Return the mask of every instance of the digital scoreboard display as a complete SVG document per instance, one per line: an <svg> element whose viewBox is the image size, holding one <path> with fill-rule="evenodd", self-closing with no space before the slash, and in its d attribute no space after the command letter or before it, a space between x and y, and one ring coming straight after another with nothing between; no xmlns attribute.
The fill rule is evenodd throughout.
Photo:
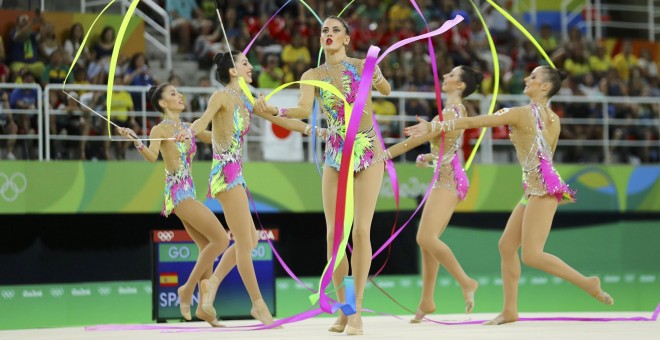
<svg viewBox="0 0 660 340"><path fill-rule="evenodd" d="M198 248L185 230L153 230L152 238L153 252L153 319L159 322L175 319L183 320L180 311L177 290L188 278L196 262L199 252ZM230 319L251 318L250 313L252 303L235 266L220 285L214 304L219 319ZM275 276L272 250L266 240L277 241L278 237L278 229L257 230L260 238L257 246L252 252L253 264L261 293L269 309L275 315ZM200 302L198 288L196 288L191 305L191 313L193 317L197 306ZM219 261L220 257L214 261L214 269Z"/></svg>

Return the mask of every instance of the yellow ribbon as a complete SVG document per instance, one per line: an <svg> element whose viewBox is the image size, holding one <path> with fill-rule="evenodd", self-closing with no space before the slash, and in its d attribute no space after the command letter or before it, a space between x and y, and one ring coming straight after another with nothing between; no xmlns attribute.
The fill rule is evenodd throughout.
<svg viewBox="0 0 660 340"><path fill-rule="evenodd" d="M471 0L470 1L476 12L481 22L487 37L489 44L494 66L494 84L493 95L488 112L488 115L492 115L496 103L496 99L498 94L499 88L499 82L500 74L499 63L496 48L493 40L485 21L480 13L478 8L474 2ZM465 165L465 170L469 169L487 129L488 128L482 128L482 131Z"/></svg>
<svg viewBox="0 0 660 340"><path fill-rule="evenodd" d="M62 89L64 89L67 80L71 72L75 66L82 52L90 34L93 28L97 21L103 14L116 0L112 0L112 1L105 6L105 7L94 20L91 25L86 34L71 64L64 81L62 85Z"/></svg>
<svg viewBox="0 0 660 340"><path fill-rule="evenodd" d="M114 76L119 53L127 27L138 4L140 0L133 0L126 13L119 28L113 49L110 64L108 78L106 102L108 123L108 133L111 139L111 127L110 122L112 99L112 91L114 83Z"/></svg>

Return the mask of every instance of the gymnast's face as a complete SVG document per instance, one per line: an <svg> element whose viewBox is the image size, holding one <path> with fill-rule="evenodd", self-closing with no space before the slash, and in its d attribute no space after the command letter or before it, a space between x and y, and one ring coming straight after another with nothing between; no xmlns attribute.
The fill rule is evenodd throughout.
<svg viewBox="0 0 660 340"><path fill-rule="evenodd" d="M165 109L175 112L182 112L185 108L185 104L183 95L177 91L177 90L174 86L168 85L163 91L161 95L161 99L159 100L159 104Z"/></svg>
<svg viewBox="0 0 660 340"><path fill-rule="evenodd" d="M347 33L346 29L341 21L331 18L325 21L321 30L320 43L324 50L329 51L335 51L346 48L350 41L350 37Z"/></svg>
<svg viewBox="0 0 660 340"><path fill-rule="evenodd" d="M247 58L243 53L239 53L239 54L235 56L235 60L237 75L237 77L243 77L247 83L252 83L252 73L253 67Z"/></svg>
<svg viewBox="0 0 660 340"><path fill-rule="evenodd" d="M465 87L465 83L461 80L462 78L463 71L460 66L459 66L452 69L452 71L444 75L443 74L442 90L448 93L456 91L462 91Z"/></svg>
<svg viewBox="0 0 660 340"><path fill-rule="evenodd" d="M548 91L550 83L546 81L546 73L547 71L543 69L544 68L540 66L535 68L529 76L525 78L525 87L523 93L531 97Z"/></svg>

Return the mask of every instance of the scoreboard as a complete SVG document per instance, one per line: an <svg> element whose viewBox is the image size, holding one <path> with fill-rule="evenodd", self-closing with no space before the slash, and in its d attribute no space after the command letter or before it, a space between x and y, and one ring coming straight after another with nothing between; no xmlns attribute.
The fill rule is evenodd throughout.
<svg viewBox="0 0 660 340"><path fill-rule="evenodd" d="M195 264L199 253L199 249L185 230L153 230L152 237L153 259L153 319L159 322L175 319L184 320L179 311L178 287L185 283ZM251 318L250 313L252 303L235 266L220 285L214 304L218 318L232 319ZM260 241L257 246L252 252L253 263L260 290L269 309L275 315L275 276L272 250L266 240L277 241L278 237L278 229L266 229L258 231ZM192 316L200 302L198 288L196 288L193 297L191 308ZM219 256L214 263L214 269L220 260Z"/></svg>

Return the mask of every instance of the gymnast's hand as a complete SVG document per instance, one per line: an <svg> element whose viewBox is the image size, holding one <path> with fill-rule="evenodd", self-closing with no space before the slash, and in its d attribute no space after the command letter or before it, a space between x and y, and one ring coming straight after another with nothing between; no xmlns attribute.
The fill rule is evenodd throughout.
<svg viewBox="0 0 660 340"><path fill-rule="evenodd" d="M404 128L404 134L409 137L420 137L431 131L431 124L427 121L417 116L416 118L419 123L415 125Z"/></svg>
<svg viewBox="0 0 660 340"><path fill-rule="evenodd" d="M429 166L429 160L427 157L431 155L425 154L421 154L417 156L416 161L416 166L420 168L424 168Z"/></svg>
<svg viewBox="0 0 660 340"><path fill-rule="evenodd" d="M180 131L173 136L176 142L183 142L188 139L192 139L192 130L188 129L185 129Z"/></svg>
<svg viewBox="0 0 660 340"><path fill-rule="evenodd" d="M132 140L139 140L136 133L132 129L123 127L118 129L119 134L122 135L122 136Z"/></svg>
<svg viewBox="0 0 660 340"><path fill-rule="evenodd" d="M260 94L254 105L254 112L259 115L270 115L275 116L279 113L278 112L277 108L268 106L268 105L263 94Z"/></svg>

